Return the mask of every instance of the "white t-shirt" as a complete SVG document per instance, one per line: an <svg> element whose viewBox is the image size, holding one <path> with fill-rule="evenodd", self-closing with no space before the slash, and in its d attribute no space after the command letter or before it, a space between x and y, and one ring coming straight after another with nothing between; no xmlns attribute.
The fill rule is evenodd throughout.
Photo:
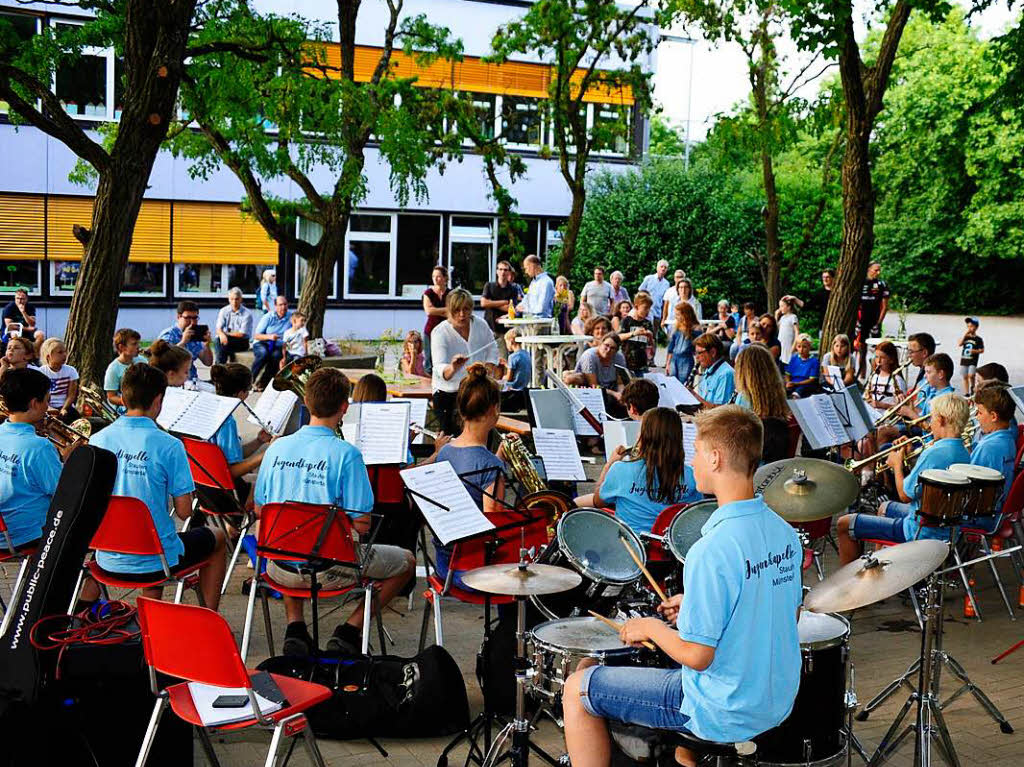
<svg viewBox="0 0 1024 767"><path fill-rule="evenodd" d="M780 354L783 359L788 359L792 355L796 337L796 329L798 321L797 315L793 313L780 315L778 322L778 338L780 345Z"/></svg>
<svg viewBox="0 0 1024 767"><path fill-rule="evenodd" d="M470 326L468 340L463 338L447 319L434 328L430 335L431 353L433 367L432 380L432 389L436 391L457 392L466 370L473 362L484 362L497 363L498 357L494 335L485 321L473 315L470 320ZM455 356L461 354L471 357L449 380L444 380L443 371Z"/></svg>
<svg viewBox="0 0 1024 767"><path fill-rule="evenodd" d="M62 365L59 371L52 370L49 366L44 364L37 369L48 377L51 383L50 394L50 407L60 409L65 405L71 381L79 380L79 374L75 368L67 364Z"/></svg>
<svg viewBox="0 0 1024 767"><path fill-rule="evenodd" d="M290 328L283 333L283 341L286 351L293 356L304 356L306 353L304 344L309 335L308 329L304 326L297 328Z"/></svg>

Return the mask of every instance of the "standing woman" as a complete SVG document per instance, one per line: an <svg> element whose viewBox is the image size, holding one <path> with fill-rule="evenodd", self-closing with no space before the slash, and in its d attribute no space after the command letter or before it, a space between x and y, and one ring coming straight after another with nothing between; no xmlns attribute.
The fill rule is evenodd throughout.
<svg viewBox="0 0 1024 767"><path fill-rule="evenodd" d="M799 326L797 316L795 312L795 301L790 297L784 297L779 300L779 305L776 313L778 330L778 337L780 345L780 357L783 363L787 364L795 351L796 340L799 334Z"/></svg>
<svg viewBox="0 0 1024 767"><path fill-rule="evenodd" d="M276 273L274 269L267 269L263 271L258 295L259 307L265 314L273 311L278 292L276 281Z"/></svg>
<svg viewBox="0 0 1024 767"><path fill-rule="evenodd" d="M682 300L675 304L675 313L674 329L669 338L666 353L666 375L675 376L681 383L686 384L695 365L695 339L701 335L701 326L691 304Z"/></svg>
<svg viewBox="0 0 1024 767"><path fill-rule="evenodd" d="M755 414L761 419L764 429L762 463L769 463L789 457L789 442L788 421L790 413L785 387L774 359L766 347L759 344L750 344L741 350L735 360L736 403Z"/></svg>
<svg viewBox="0 0 1024 767"><path fill-rule="evenodd" d="M571 334L571 324L569 318L575 309L576 300L573 292L570 287L568 279L564 275L559 275L555 281L555 304L557 308L557 317L559 332L563 334Z"/></svg>
<svg viewBox="0 0 1024 767"><path fill-rule="evenodd" d="M432 382L432 402L441 430L449 435L457 435L460 431L457 422L456 395L471 363L482 362L493 377L499 377L497 346L493 334L485 321L473 316L474 300L471 294L463 288L456 288L448 293L445 308L448 318L436 326L431 335L433 365Z"/></svg>
<svg viewBox="0 0 1024 767"><path fill-rule="evenodd" d="M433 268L431 275L431 286L424 291L422 298L422 304L426 317L426 321L423 331L424 361L424 369L427 375L432 374L432 353L430 337L435 327L449 317L446 305L446 299L449 293L448 284L448 273L445 267L438 265Z"/></svg>
<svg viewBox="0 0 1024 767"><path fill-rule="evenodd" d="M837 334L833 340L830 350L823 355L821 366L822 382L834 390L837 386L832 380L831 375L828 370L829 367L838 367L842 373L842 385L851 386L857 380L851 352L851 344L848 334Z"/></svg>

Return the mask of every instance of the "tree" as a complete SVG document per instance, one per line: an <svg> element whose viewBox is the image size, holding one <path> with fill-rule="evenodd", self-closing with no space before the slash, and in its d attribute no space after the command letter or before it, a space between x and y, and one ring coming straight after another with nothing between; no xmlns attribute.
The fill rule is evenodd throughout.
<svg viewBox="0 0 1024 767"><path fill-rule="evenodd" d="M135 224L152 167L171 122L195 16L200 23L213 23L223 7L196 13L196 0L169 3L156 0L79 0L78 7L95 15L81 26L44 27L42 34L21 40L0 20L0 95L18 118L60 141L96 170L98 179L91 225L75 230L85 248L77 285L72 299L65 336L69 353L85 382L101 382L111 355L111 342ZM123 111L109 147L100 143L69 116L51 89L51 81L59 67L75 66L85 46L112 47L124 63Z"/></svg>
<svg viewBox="0 0 1024 767"><path fill-rule="evenodd" d="M492 40L492 61L503 62L517 55L536 55L552 66L545 109L553 127L553 137L560 171L572 195L571 208L564 228L558 272L567 274L572 270L578 235L584 212L588 167L593 150L613 145L616 137L627 134L629 129L628 109L619 109L620 119L613 124L603 123L588 129L585 97L587 93L599 90L609 93L612 101L616 94L629 89L632 93L634 111L645 114L651 107L651 73L644 71L642 58L653 50L657 42L654 31L659 23L668 22L669 14L660 0L638 0L630 7L622 6L614 0L537 0L521 18L499 27Z"/></svg>
<svg viewBox="0 0 1024 767"><path fill-rule="evenodd" d="M313 335L321 335L331 276L344 247L352 210L366 196L366 151L371 138L378 143L381 157L389 167L391 184L400 204L425 197L427 170L459 150L451 136L444 134L444 100L441 91L416 85L416 77L399 77L395 71L396 48L403 44L405 54L423 68L440 57L455 61L461 54L461 45L449 39L448 30L428 24L423 16L401 19L403 0L387 0L389 13L381 47L368 78L357 76L356 26L360 1L338 0L338 56L328 56L326 30L309 24L303 32L310 42L278 51L272 56L227 67L219 51L197 59L183 88L183 105L200 127L201 136L183 134L175 144L175 150L195 159L194 173L204 177L222 163L236 175L246 192L245 204L271 237L306 260L308 269L298 302ZM283 200L264 190L264 182L288 180L300 190L301 199ZM315 242L295 232L298 215L320 226L322 233ZM326 169L334 178L326 187L321 179Z"/></svg>
<svg viewBox="0 0 1024 767"><path fill-rule="evenodd" d="M652 156L664 156L675 157L684 155L686 142L684 132L669 123L659 114L652 114L650 120L650 137L648 154Z"/></svg>

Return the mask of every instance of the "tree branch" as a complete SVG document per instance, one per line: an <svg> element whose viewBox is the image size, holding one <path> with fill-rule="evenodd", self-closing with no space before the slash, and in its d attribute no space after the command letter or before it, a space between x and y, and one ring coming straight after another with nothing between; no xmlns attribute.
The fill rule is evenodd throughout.
<svg viewBox="0 0 1024 767"><path fill-rule="evenodd" d="M402 9L404 0L387 0L390 15L384 38L384 45L371 79L372 84L377 85L389 68L394 45L399 16Z"/></svg>
<svg viewBox="0 0 1024 767"><path fill-rule="evenodd" d="M906 0L897 0L889 19L880 45L875 63L868 72L865 84L865 98L869 119L873 119L882 109L884 95L903 31L910 17L911 7Z"/></svg>
<svg viewBox="0 0 1024 767"><path fill-rule="evenodd" d="M271 51L278 42L274 40L269 40L263 44L252 46L239 43L225 41L213 42L188 48L184 51L186 56L195 57L217 53L229 53L239 58L258 63L263 63L269 60L269 56L261 55L261 51Z"/></svg>
<svg viewBox="0 0 1024 767"><path fill-rule="evenodd" d="M288 140L281 140L280 145L289 158L288 166L285 170L286 175L297 184L315 210L320 213L324 213L326 209L326 205L321 195L306 174L301 171L290 159L289 144Z"/></svg>

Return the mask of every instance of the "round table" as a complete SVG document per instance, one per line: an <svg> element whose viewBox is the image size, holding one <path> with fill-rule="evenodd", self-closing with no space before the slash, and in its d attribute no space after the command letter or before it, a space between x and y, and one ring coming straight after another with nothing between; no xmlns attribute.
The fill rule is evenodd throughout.
<svg viewBox="0 0 1024 767"><path fill-rule="evenodd" d="M520 332L526 334L543 334L552 328L553 322L557 324L557 320L549 317L522 317L510 318L506 316L501 316L495 322L506 328L515 328Z"/></svg>
<svg viewBox="0 0 1024 767"><path fill-rule="evenodd" d="M524 335L517 338L518 342L530 353L532 366L531 387L536 388L541 386L539 361L542 351L546 356L549 369L561 379L563 368L564 352L575 346L578 354L582 353L584 346L592 340L592 336L586 335L552 335Z"/></svg>

